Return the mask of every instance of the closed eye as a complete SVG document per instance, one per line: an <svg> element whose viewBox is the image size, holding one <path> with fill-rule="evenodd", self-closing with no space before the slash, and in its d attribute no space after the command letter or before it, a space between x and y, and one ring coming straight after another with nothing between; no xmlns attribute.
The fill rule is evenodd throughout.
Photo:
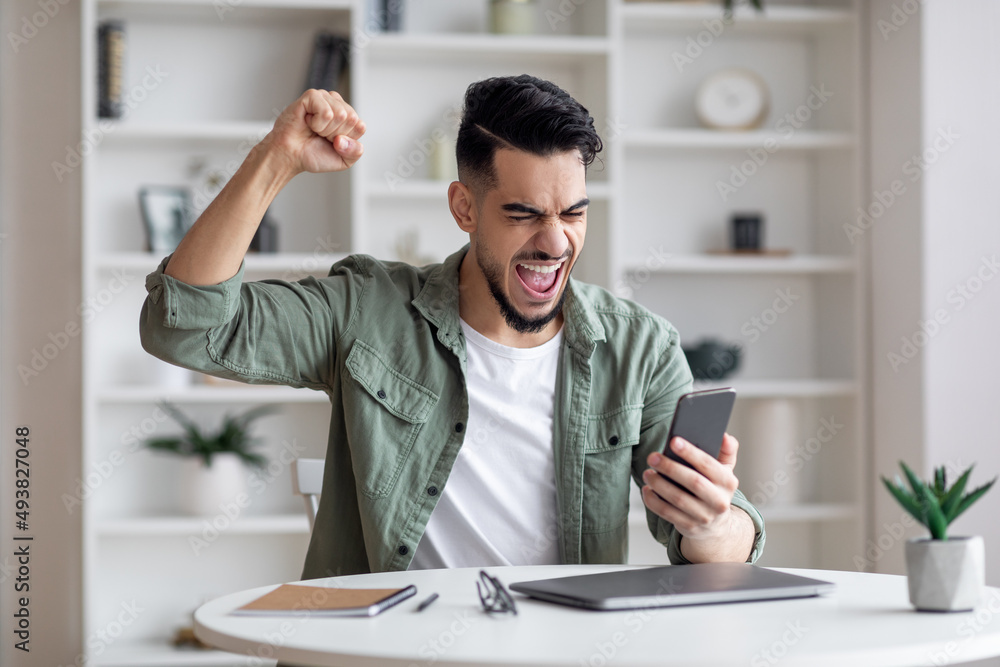
<svg viewBox="0 0 1000 667"><path fill-rule="evenodd" d="M518 222L528 221L538 217L544 214L542 211L530 205L518 202L503 204L500 208L508 213L508 219ZM586 209L590 202L589 198L584 198L569 207L560 213L560 217L580 218L584 216ZM510 215L510 213L516 213L522 215Z"/></svg>

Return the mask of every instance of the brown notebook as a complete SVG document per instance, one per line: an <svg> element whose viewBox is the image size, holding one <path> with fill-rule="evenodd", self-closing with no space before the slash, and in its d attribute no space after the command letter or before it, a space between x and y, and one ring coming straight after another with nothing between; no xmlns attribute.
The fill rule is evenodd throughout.
<svg viewBox="0 0 1000 667"><path fill-rule="evenodd" d="M363 589L331 588L285 584L233 611L233 615L254 615L277 616L299 614L305 611L310 615L325 616L373 616L416 594L417 588L412 585L399 589Z"/></svg>

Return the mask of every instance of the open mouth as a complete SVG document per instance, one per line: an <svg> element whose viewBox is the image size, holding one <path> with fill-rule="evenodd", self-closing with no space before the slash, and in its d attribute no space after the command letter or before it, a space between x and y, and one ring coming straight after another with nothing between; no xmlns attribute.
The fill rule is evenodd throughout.
<svg viewBox="0 0 1000 667"><path fill-rule="evenodd" d="M540 301L549 300L555 296L558 291L561 281L562 271L567 259L562 259L554 263L520 262L515 266L515 271L524 289L532 299Z"/></svg>

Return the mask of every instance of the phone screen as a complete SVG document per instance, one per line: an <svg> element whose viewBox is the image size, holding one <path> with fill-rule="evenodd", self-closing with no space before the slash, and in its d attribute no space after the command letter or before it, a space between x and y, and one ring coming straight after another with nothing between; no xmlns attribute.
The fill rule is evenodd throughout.
<svg viewBox="0 0 1000 667"><path fill-rule="evenodd" d="M736 393L732 387L723 388L693 392L680 396L673 418L667 442L663 452L665 456L692 467L689 463L676 455L668 445L676 435L681 437L717 459L734 404Z"/></svg>

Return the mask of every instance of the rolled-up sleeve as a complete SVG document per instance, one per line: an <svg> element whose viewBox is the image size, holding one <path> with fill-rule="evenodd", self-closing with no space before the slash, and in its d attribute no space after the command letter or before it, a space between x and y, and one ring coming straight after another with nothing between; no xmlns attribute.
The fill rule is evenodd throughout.
<svg viewBox="0 0 1000 667"><path fill-rule="evenodd" d="M219 326L233 319L239 304L239 294L243 279L245 263L241 262L238 272L231 278L217 285L193 286L173 278L163 273L172 255L165 258L155 271L146 276L147 302L143 312L143 324L148 320L156 320L152 323L167 329L192 330L204 330Z"/></svg>
<svg viewBox="0 0 1000 667"><path fill-rule="evenodd" d="M308 278L294 282L275 280L243 282L244 266L231 278L217 285L199 286L187 284L162 273L171 258L167 257L146 280L147 296L140 315L140 338L143 348L152 355L169 363L216 376L249 383L279 384L325 390L331 381L336 354L336 338L349 324L364 291L364 278L353 259L340 262L324 279Z"/></svg>
<svg viewBox="0 0 1000 667"><path fill-rule="evenodd" d="M756 562L763 552L766 537L763 519L758 510L749 502L741 491L737 490L730 504L744 511L750 516L754 526L755 534L753 546L747 562L752 563ZM683 556L680 548L681 534L673 525L659 517L654 516L658 521L656 538L662 543L666 542L668 555L672 564L686 564L691 562Z"/></svg>

